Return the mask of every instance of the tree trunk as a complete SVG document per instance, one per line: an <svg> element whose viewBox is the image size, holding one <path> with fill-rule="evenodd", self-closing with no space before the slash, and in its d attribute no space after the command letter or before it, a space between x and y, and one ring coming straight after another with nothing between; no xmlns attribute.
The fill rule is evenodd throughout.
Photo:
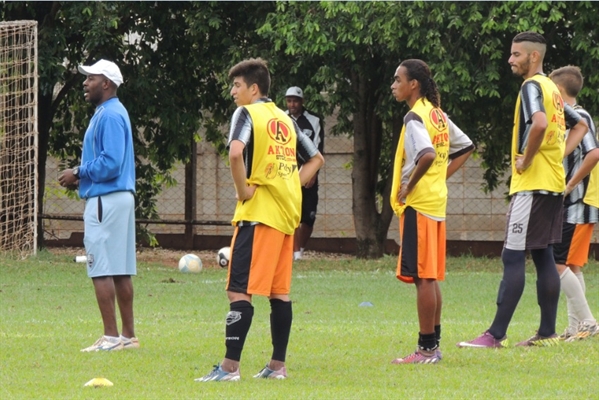
<svg viewBox="0 0 599 400"><path fill-rule="evenodd" d="M379 177L379 171L382 137L383 133L382 122L375 113L374 107L376 103L373 88L368 81L355 74L352 78L352 84L357 100L357 107L353 115L354 129L354 155L352 175L352 207L357 244L357 258L379 258L383 256L385 247L385 242L392 215L388 199L390 188L390 178L386 183L382 201L381 213L377 209L377 202L381 200L377 195L377 184Z"/></svg>
<svg viewBox="0 0 599 400"><path fill-rule="evenodd" d="M195 226L191 222L197 218L197 142L192 138L190 142L190 150L191 154L190 161L185 164L185 218L186 222L185 227L185 246L189 249L193 249L195 230Z"/></svg>

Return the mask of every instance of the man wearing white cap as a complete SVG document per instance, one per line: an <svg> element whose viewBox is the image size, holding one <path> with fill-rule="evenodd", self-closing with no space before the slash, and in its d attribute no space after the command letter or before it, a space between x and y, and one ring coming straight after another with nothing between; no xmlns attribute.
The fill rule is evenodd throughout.
<svg viewBox="0 0 599 400"><path fill-rule="evenodd" d="M313 114L304 108L303 103L304 94L301 88L294 86L289 88L286 93L287 112L296 122L303 133L311 139L322 155L324 153L324 130L321 118ZM294 260L298 260L302 258L305 247L312 233L315 220L318 202L318 173L307 184L302 187L302 208L300 224L295 232L294 239ZM301 163L297 165L301 168Z"/></svg>
<svg viewBox="0 0 599 400"><path fill-rule="evenodd" d="M83 140L81 164L71 169L64 170L58 178L61 186L73 189L78 187L80 197L86 200L84 215L84 242L87 259L87 273L92 280L104 327L104 334L92 345L80 351L87 352L139 348L139 342L134 333L133 299L133 288L131 276L136 274L135 223L135 166L132 129L128 113L117 97L117 89L124 81L117 65L107 60L101 60L90 66L79 66L78 71L86 76L83 86L84 99L96 107ZM116 317L116 304L118 304L122 322L122 331L119 335Z"/></svg>

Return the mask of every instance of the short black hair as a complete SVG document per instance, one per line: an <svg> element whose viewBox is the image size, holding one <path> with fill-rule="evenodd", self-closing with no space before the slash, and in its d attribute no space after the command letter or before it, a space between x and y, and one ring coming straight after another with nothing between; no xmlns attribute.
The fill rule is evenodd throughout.
<svg viewBox="0 0 599 400"><path fill-rule="evenodd" d="M525 31L527 32L522 32L517 34L513 39L512 43L530 42L535 43L546 44L546 40L545 39L541 34L535 32L529 31Z"/></svg>
<svg viewBox="0 0 599 400"><path fill-rule="evenodd" d="M266 61L260 58L249 58L251 59L243 60L231 68L228 75L229 79L233 79L239 77L243 78L248 87L256 83L260 91L262 96L267 96L269 92L271 81L270 75Z"/></svg>

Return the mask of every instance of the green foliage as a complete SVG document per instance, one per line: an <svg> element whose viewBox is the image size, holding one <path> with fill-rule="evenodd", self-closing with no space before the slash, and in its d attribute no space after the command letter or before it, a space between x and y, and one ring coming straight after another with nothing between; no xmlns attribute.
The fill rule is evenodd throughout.
<svg viewBox="0 0 599 400"><path fill-rule="evenodd" d="M599 104L599 95L596 89L599 77L593 67L599 60L599 36L593 18L599 11L599 4L592 2L416 2L410 3L362 2L334 2L300 3L278 3L278 13L272 14L258 32L273 41L275 51L282 51L294 61L289 71L293 79L307 80L306 85L327 93L328 113L338 106L340 122L333 131L355 133L350 117L361 101L374 102L376 113L384 122L384 137L391 137L391 116L405 113L392 101L388 84L400 59L421 58L430 65L443 97L442 106L478 145L487 169L485 176L489 190L496 188L509 161L509 144L515 99L521 80L511 75L507 62L512 37L519 31L534 30L544 34L549 44L545 67L546 72L566 64L579 65L588 80L579 101L593 111ZM367 93L357 92L355 79L367 79L371 84ZM300 16L305 16L305 23L299 23Z"/></svg>
<svg viewBox="0 0 599 400"><path fill-rule="evenodd" d="M126 82L119 89L119 97L129 111L134 132L137 181L137 219L157 218L156 198L176 161L187 162L190 158L190 143L199 140L198 132L204 124L207 129L207 139L224 152L224 136L215 129L227 121L233 104L223 86L222 71L227 71L233 58L250 51L247 43L255 43L254 25L263 11L273 6L267 3L259 6L248 4L234 7L222 2L46 2L7 3L1 11L3 19L35 19L39 22L40 152L40 180L43 188L46 153L75 165L80 161L81 142L93 108L85 103L80 88L85 77L77 72L77 65L92 63L101 58L114 60L120 67ZM145 227L140 227L143 236L152 237Z"/></svg>
<svg viewBox="0 0 599 400"><path fill-rule="evenodd" d="M26 261L0 258L0 358L3 367L0 371L0 398L5 399L41 398L140 399L188 398L299 399L472 398L590 398L596 383L598 348L596 338L551 348L457 349L453 343L475 337L487 328L494 312L497 286L501 278L500 259L452 258L448 260L449 276L442 286L444 301L442 344L443 360L437 365L392 366L391 359L411 353L416 345L418 327L413 286L400 283L394 276L396 257L386 257L376 260L360 260L348 258L303 260L295 269L293 286L294 318L287 361L289 380L277 382L253 379L251 375L261 369L270 356L269 303L264 297L255 296L255 316L242 358L242 382L197 384L193 379L206 374L224 355L223 332L228 305L224 288L227 271L215 266L212 254L202 255L206 269L199 274L181 274L175 269L176 259L159 262L141 262L134 280L136 331L142 349L110 353L81 353L79 349L88 346L101 335L101 321L91 283L86 276L84 264L73 264L73 254L56 255L43 251ZM507 333L513 343L532 335L538 321L533 269L528 264L527 287ZM598 263L593 261L586 272L588 297L593 310L598 308ZM114 387L94 389L82 385L94 377L105 377L114 383ZM566 325L565 299L561 298L558 319L560 329ZM359 307L361 302L371 302L373 307Z"/></svg>
<svg viewBox="0 0 599 400"><path fill-rule="evenodd" d="M402 3L372 2L365 3L357 2L299 2L295 3L277 3L278 12L269 15L264 25L257 31L273 43L276 52L283 52L285 56L277 67L288 83L301 85L307 89L310 106L320 113L327 115L335 113L338 123L330 130L333 134L346 133L354 136L353 185L354 199L362 199L354 205L354 211L361 216L355 220L358 241L367 243L360 255L366 257L380 257L382 251L379 238L386 233L392 214L389 204L385 200L380 210L376 208L377 197L389 190L393 145L397 140L398 131L390 128L399 126L401 107L393 107L389 89L398 59L396 48L402 42L398 39L409 31L408 27L402 26L397 18L389 18L389 15L401 14L406 5ZM318 93L325 93L320 102Z"/></svg>
<svg viewBox="0 0 599 400"><path fill-rule="evenodd" d="M513 109L521 79L513 76L507 63L513 36L519 31L534 30L544 34L549 43L544 72L568 64L579 65L587 80L578 102L591 111L599 109L599 74L595 67L599 61L598 2L236 2L234 7L228 2L6 2L0 10L3 20L34 19L39 21L40 149L74 164L79 159L81 138L91 112L77 89L83 80L75 66L105 57L115 60L121 66L126 81L118 93L129 111L137 133L136 150L141 201L138 216L155 216L155 195L175 162L189 160L190 144L201 127L206 128L206 138L224 155L225 137L222 132L234 107L229 96L228 68L244 58L260 56L268 60L273 79L270 96L282 105L285 88L291 85L303 86L311 110L325 116L336 114L337 124L330 131L354 136L354 199L362 199L366 203L355 209L358 235L369 229L379 231L367 239L375 243L385 235L392 214L386 200L381 210L374 206L379 198L388 198L392 157L407 106L394 102L389 89L396 66L405 58L421 58L430 65L442 96L442 108L475 141L484 165L485 190L494 190L507 176Z"/></svg>
<svg viewBox="0 0 599 400"><path fill-rule="evenodd" d="M294 82L305 86L313 93L327 93L316 106L317 111L328 115L338 111L338 124L333 128L332 133L348 133L354 135L354 198L365 198L376 203L376 196L369 196L375 187L355 181L361 179L376 181L376 192L384 198L389 186L392 153L401 124L401 118L407 110L392 99L389 88L394 71L401 59L420 58L429 64L441 92L443 109L475 141L484 165L485 190L494 190L502 181L509 162L511 130L513 123L513 109L521 79L513 76L507 63L513 36L520 31L533 30L545 34L549 44L545 67L546 72L566 64L579 65L586 77L586 86L579 101L591 111L599 107L599 75L593 67L599 60L599 37L594 17L599 14L599 3L591 2L279 2L276 13L270 14L258 32L273 43L273 56L288 82ZM362 223L372 227L372 218L356 218L356 226ZM369 171L366 175L356 175L356 169ZM388 229L383 222L379 229ZM385 219L383 207L381 219Z"/></svg>

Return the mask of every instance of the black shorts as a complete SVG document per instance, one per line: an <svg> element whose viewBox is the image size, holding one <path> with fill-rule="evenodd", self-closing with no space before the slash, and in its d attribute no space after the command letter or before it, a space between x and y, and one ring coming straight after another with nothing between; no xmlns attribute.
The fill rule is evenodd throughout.
<svg viewBox="0 0 599 400"><path fill-rule="evenodd" d="M307 225L312 226L314 225L316 216L318 201L319 200L318 193L318 185L316 184L309 188L302 187L302 207L301 218L300 222Z"/></svg>
<svg viewBox="0 0 599 400"><path fill-rule="evenodd" d="M511 250L523 250L542 249L546 248L550 245L561 242L562 234L563 196L559 195L553 195L522 193L517 193L512 197L507 215L506 232L504 247Z"/></svg>
<svg viewBox="0 0 599 400"><path fill-rule="evenodd" d="M568 223L565 221L563 221L562 235L562 239L560 243L556 243L553 248L554 255L554 259L556 263L565 265L567 260L575 230L577 225Z"/></svg>

